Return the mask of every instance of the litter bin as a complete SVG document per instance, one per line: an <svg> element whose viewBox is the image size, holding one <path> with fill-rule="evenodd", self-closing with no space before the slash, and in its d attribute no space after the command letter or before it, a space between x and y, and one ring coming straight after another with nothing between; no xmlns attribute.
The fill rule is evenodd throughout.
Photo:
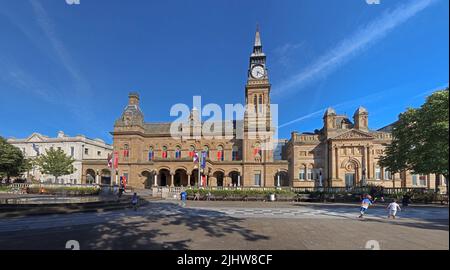
<svg viewBox="0 0 450 270"><path fill-rule="evenodd" d="M272 202L276 200L275 195L276 194L270 194L269 197L269 201L273 201Z"/></svg>

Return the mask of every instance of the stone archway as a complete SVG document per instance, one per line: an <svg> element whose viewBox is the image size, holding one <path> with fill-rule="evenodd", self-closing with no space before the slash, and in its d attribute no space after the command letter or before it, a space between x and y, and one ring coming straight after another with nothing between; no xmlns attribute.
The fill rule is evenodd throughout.
<svg viewBox="0 0 450 270"><path fill-rule="evenodd" d="M231 185L234 187L238 187L240 185L239 181L239 177L240 173L237 171L231 171L229 174L229 176L231 180Z"/></svg>
<svg viewBox="0 0 450 270"><path fill-rule="evenodd" d="M224 185L224 178L225 174L224 173L220 171L216 171L213 175L213 176L216 180L216 186L221 187L225 186Z"/></svg>
<svg viewBox="0 0 450 270"><path fill-rule="evenodd" d="M342 166L343 167L345 172L344 181L346 188L351 188L355 187L359 184L360 174L359 172L360 166L358 161L354 159L349 159L343 163Z"/></svg>
<svg viewBox="0 0 450 270"><path fill-rule="evenodd" d="M288 187L290 186L288 173L285 171L277 171L274 177L274 186L276 187L280 186L281 187Z"/></svg>
<svg viewBox="0 0 450 270"><path fill-rule="evenodd" d="M143 171L141 174L144 179L144 187L145 189L149 189L153 187L154 183L154 174L148 171Z"/></svg>
<svg viewBox="0 0 450 270"><path fill-rule="evenodd" d="M158 182L158 186L169 186L170 184L171 178L171 174L169 169L166 169L164 168L159 170Z"/></svg>
<svg viewBox="0 0 450 270"><path fill-rule="evenodd" d="M178 187L182 186L184 187L189 185L188 181L188 177L187 172L185 169L178 169L175 171L174 180L174 186Z"/></svg>
<svg viewBox="0 0 450 270"><path fill-rule="evenodd" d="M86 180L85 178L86 182L84 183L89 184L96 184L96 172L92 169L87 169L86 172Z"/></svg>

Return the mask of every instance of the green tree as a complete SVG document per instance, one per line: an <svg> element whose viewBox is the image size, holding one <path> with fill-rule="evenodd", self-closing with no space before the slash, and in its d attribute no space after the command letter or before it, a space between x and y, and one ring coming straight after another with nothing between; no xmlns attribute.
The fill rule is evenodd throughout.
<svg viewBox="0 0 450 270"><path fill-rule="evenodd" d="M23 172L27 169L26 166L26 161L22 152L20 149L8 143L4 138L0 137L0 175L7 178L9 183L10 177L14 177L21 176Z"/></svg>
<svg viewBox="0 0 450 270"><path fill-rule="evenodd" d="M380 165L385 167L392 172L401 172L406 170L410 170L418 174L440 174L444 176L448 179L449 175L449 88L436 92L429 96L424 104L418 109L409 109L405 112L399 115L399 119L394 125L392 133L393 137L393 141L386 149L385 154L380 160Z"/></svg>
<svg viewBox="0 0 450 270"><path fill-rule="evenodd" d="M54 176L56 180L61 176L72 174L75 170L73 165L74 159L71 157L66 155L63 150L59 149L58 150L50 149L46 151L46 153L38 157L35 161L35 163L41 172L42 174L46 174Z"/></svg>

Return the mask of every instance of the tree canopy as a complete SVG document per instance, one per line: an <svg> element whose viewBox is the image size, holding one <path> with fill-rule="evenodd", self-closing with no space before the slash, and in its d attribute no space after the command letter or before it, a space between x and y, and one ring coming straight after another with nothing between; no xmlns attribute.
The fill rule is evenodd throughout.
<svg viewBox="0 0 450 270"><path fill-rule="evenodd" d="M26 160L21 150L18 148L10 144L2 137L0 137L0 174L4 177L6 176L8 180L12 177L16 177L22 175L23 172L29 170L29 161Z"/></svg>
<svg viewBox="0 0 450 270"><path fill-rule="evenodd" d="M448 180L449 166L449 88L436 92L427 98L425 103L419 109L414 109L410 108L399 116L399 120L394 124L392 133L393 137L393 141L386 149L385 154L380 160L380 165L385 167L393 172L400 172L406 170L410 170L418 174L439 174L444 175Z"/></svg>
<svg viewBox="0 0 450 270"><path fill-rule="evenodd" d="M35 163L39 168L42 174L46 174L54 176L56 180L61 176L72 174L75 170L73 165L74 159L71 157L66 155L63 150L59 149L55 150L51 148L51 149L47 150L46 153L38 157L35 161Z"/></svg>

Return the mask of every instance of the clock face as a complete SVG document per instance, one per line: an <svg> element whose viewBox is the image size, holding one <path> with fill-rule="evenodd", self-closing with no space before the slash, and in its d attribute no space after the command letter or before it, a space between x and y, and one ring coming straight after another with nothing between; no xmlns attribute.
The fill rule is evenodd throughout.
<svg viewBox="0 0 450 270"><path fill-rule="evenodd" d="M261 66L254 66L251 72L252 77L258 79L263 78L265 75L265 71L263 67Z"/></svg>

